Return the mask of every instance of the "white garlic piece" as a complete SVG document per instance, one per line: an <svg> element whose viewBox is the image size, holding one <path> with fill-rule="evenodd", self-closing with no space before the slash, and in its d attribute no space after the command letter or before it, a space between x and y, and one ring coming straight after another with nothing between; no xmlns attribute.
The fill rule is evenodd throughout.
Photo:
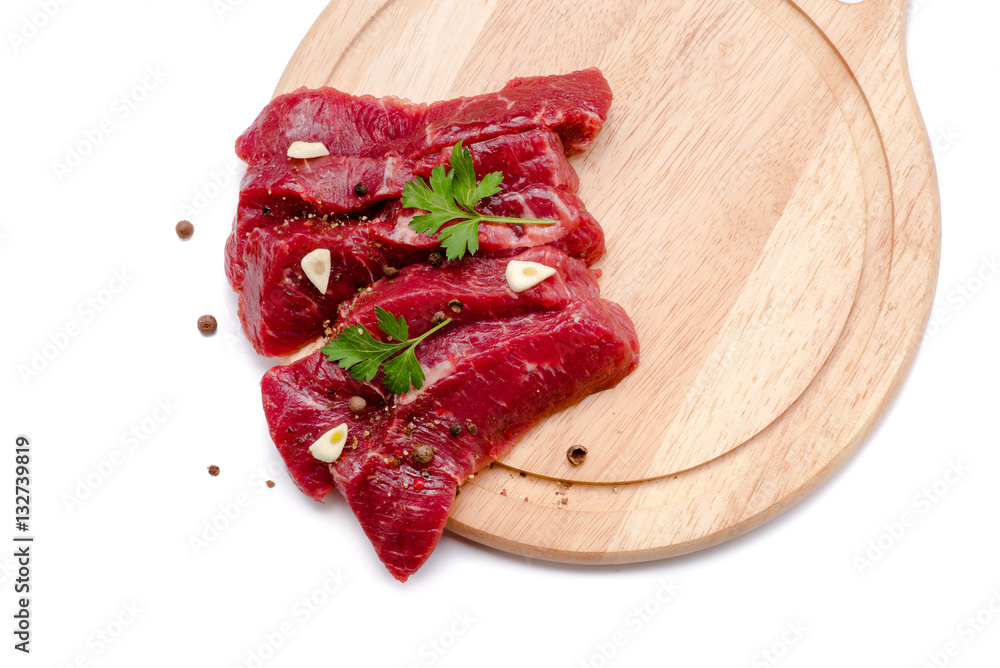
<svg viewBox="0 0 1000 668"><path fill-rule="evenodd" d="M348 427L346 423L343 423L325 433L316 440L308 449L311 455L316 459L325 463L333 463L340 457L347 441Z"/></svg>
<svg viewBox="0 0 1000 668"><path fill-rule="evenodd" d="M331 252L327 249L319 248L312 251L303 257L300 263L302 269L306 276L319 291L325 295L328 288L331 269Z"/></svg>
<svg viewBox="0 0 1000 668"><path fill-rule="evenodd" d="M511 290L518 293L535 286L556 273L554 268L535 262L511 260L507 265L505 273L506 280Z"/></svg>
<svg viewBox="0 0 1000 668"><path fill-rule="evenodd" d="M288 158L304 159L320 157L329 155L329 151L322 142L311 142L295 141L290 144L287 150Z"/></svg>

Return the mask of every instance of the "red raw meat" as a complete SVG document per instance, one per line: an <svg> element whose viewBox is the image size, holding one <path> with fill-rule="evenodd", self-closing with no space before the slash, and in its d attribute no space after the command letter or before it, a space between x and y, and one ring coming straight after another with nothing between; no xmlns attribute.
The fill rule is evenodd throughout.
<svg viewBox="0 0 1000 668"><path fill-rule="evenodd" d="M415 232L409 225L416 210L404 209L397 199L370 221L317 218L313 208L305 217L251 230L245 240L242 262L230 257L228 267L244 267L239 300L239 315L247 336L258 352L268 356L288 355L324 333L324 322L335 320L337 304L382 275L382 266L400 267L423 260L439 246L435 238ZM564 157L558 137L546 129L495 138L470 147L478 178L496 170L505 173L503 192L485 201L480 210L495 215L552 219L560 222L550 226L481 224L480 229L480 254L510 254L524 248L548 244L592 264L605 250L603 231L570 188L578 185L577 175ZM300 264L302 257L316 248L328 248L332 255L331 281L325 296L303 275ZM428 173L439 160L447 160L448 151L418 164L417 173ZM272 218L283 211L281 198L271 202L267 215L257 208L258 219Z"/></svg>
<svg viewBox="0 0 1000 668"><path fill-rule="evenodd" d="M325 157L309 161L300 171L277 171L265 165L251 166L243 179L234 230L227 241L226 273L235 288L245 281L245 246L254 229L283 225L301 218L324 218L336 222L357 221L360 214L349 217L340 216L322 201L330 185L330 179L340 176L334 171L327 175L311 163L330 165ZM479 178L490 172L499 171L505 175L503 187L506 191L517 191L534 184L544 184L574 191L578 186L579 178L565 157L561 141L552 131L543 128L513 135L507 135L470 145L469 149ZM423 157L418 163L408 165L407 171L397 181L394 195L397 199L388 207L389 211L369 211L369 218L396 216L403 183L417 176L429 177L435 165L447 163L450 153L450 149ZM432 245L432 239L426 239L425 244Z"/></svg>
<svg viewBox="0 0 1000 668"><path fill-rule="evenodd" d="M612 95L600 71L592 69L566 75L511 80L499 93L430 104L414 104L395 98L354 97L332 89L301 90L274 99L237 142L237 153L249 163L233 231L226 245L226 275L240 294L239 316L254 347L264 355L289 354L316 337L360 325L384 341L375 318L376 305L406 319L411 337L427 332L441 313L453 321L417 346L416 355L426 377L421 389L393 396L383 388L381 372L371 383L354 380L320 352L268 371L261 382L265 414L272 438L298 488L320 501L335 487L343 494L388 570L403 582L424 563L440 539L460 483L508 451L535 423L595 392L615 386L636 367L640 353L634 326L620 306L599 298L598 273L587 267L605 253L603 230L575 194L579 179L565 158L590 146L606 118ZM426 262L438 241L409 228L416 211L401 206L402 184L446 162L459 139L469 147L478 177L496 170L504 173L503 191L478 204L482 214L556 220L555 226L481 224L478 255L451 262ZM511 291L504 272L512 258L554 267L557 273L521 293ZM332 269L327 294L320 294L301 269L301 258L318 247L331 250ZM307 450L317 438L342 423L348 425L348 444L334 464L319 462ZM291 161L285 153L292 141L323 142L331 156ZM352 414L349 399L364 397L366 408ZM433 458L417 457L432 448Z"/></svg>
<svg viewBox="0 0 1000 668"><path fill-rule="evenodd" d="M368 285L383 275L382 267L386 260L385 249L379 246L368 225L334 225L319 219L308 219L287 227L257 228L250 236L246 249L247 270L239 297L238 315L248 339L260 354L271 356L290 354L321 335L335 318L338 306L343 300L351 298L360 287ZM333 270L326 294L320 293L304 274L301 267L301 258L318 247L330 249ZM406 259L412 262L426 258L428 250L418 250L417 254Z"/></svg>
<svg viewBox="0 0 1000 668"><path fill-rule="evenodd" d="M336 364L327 361L326 357L317 352L290 365L274 367L265 374L261 382L264 410L270 429L271 437L282 457L292 479L301 491L317 501L321 501L333 488L329 466L313 457L308 451L309 446L323 434L342 423L349 424L351 437L363 438L365 430L385 416L385 393L380 384L357 382ZM367 408L357 416L349 411L348 400L353 396L361 396L367 401ZM348 456L351 451L347 449L343 456Z"/></svg>
<svg viewBox="0 0 1000 668"><path fill-rule="evenodd" d="M398 156L412 159L447 148L463 139L468 143L540 127L552 128L562 137L569 155L587 150L606 119L612 96L608 83L598 69L592 68L567 74L513 79L496 93L419 105L394 97L354 96L329 87L299 90L275 97L236 142L237 155L249 163L284 154L293 141L322 142L334 156L382 158L388 156Z"/></svg>
<svg viewBox="0 0 1000 668"><path fill-rule="evenodd" d="M286 220L311 214L317 216L342 216L350 213L355 219L362 210L370 212L374 203L401 198L404 184L418 176L428 178L434 167L448 162L451 152L451 147L414 160L363 158L332 156L293 161L283 155L250 164L241 184L240 197L234 229L234 243L257 227L276 225ZM480 177L488 172L499 171L505 175L505 190L518 190L532 184L544 184L575 190L579 183L578 177L566 158L563 145L558 135L546 128L538 128L467 144ZM346 183L352 184L351 191L341 196L331 195ZM365 195L359 196L353 190L357 183L369 184ZM377 178L365 175L377 172Z"/></svg>
<svg viewBox="0 0 1000 668"><path fill-rule="evenodd" d="M563 144L558 135L546 128L538 128L515 134L510 134L467 145L477 168L477 174L500 170L504 175L504 190L516 191L533 184L545 184L576 191L579 185L579 177L566 158ZM429 178L433 168L440 164L447 164L453 150L449 147L424 157L414 165L413 175Z"/></svg>
<svg viewBox="0 0 1000 668"><path fill-rule="evenodd" d="M246 248L246 273L239 297L239 316L245 332L257 351L266 357L291 354L323 334L327 323L335 322L338 304L383 275L383 266L401 267L425 260L439 246L433 238L417 233L408 226L413 210L400 211L398 203L388 215L400 214L394 222L380 218L374 221L338 224L318 219L298 220L286 227L258 228L251 233ZM533 186L526 191L492 198L482 210L495 215L525 216L534 213L539 217L558 219L559 224L551 226L513 226L482 224L480 230L480 257L489 255L507 257L524 249L546 245L591 263L604 254L604 236L599 224L584 210L578 198L570 191L542 186ZM324 296L301 271L301 258L318 247L331 250L331 280Z"/></svg>
<svg viewBox="0 0 1000 668"><path fill-rule="evenodd" d="M341 305L335 332L359 323L376 337L381 335L375 313L378 306L407 321L411 336L418 336L432 328L434 315L439 312L455 322L467 323L513 316L531 312L564 308L571 300L598 297L597 272L589 269L581 262L547 246L541 246L508 258L472 257L435 267L425 264L417 264L404 268L396 278L380 280L348 302ZM556 269L557 273L533 287L520 293L511 291L505 279L505 269L510 260L536 262Z"/></svg>
<svg viewBox="0 0 1000 668"><path fill-rule="evenodd" d="M417 336L431 329L434 312L444 310L454 321L466 323L563 308L571 301L598 297L597 273L554 249L543 247L527 251L512 259L537 262L557 269L557 273L536 286L520 293L510 291L504 275L507 259L471 257L436 268L424 264L407 267L395 279L382 279L341 307L342 321L337 328L352 324L363 324L375 337L382 337L374 315L374 306L379 305L406 319L411 336ZM290 365L274 367L266 373L262 382L265 414L271 427L271 435L293 479L302 491L319 501L333 488L326 465L314 459L306 450L320 435L343 422L350 425L358 421L371 431L377 431L374 421L386 395L380 384L364 384L354 380L321 353L317 352ZM363 396L376 411L355 417L348 414L346 403L352 392ZM447 304L455 297L463 302L462 310L455 314Z"/></svg>
<svg viewBox="0 0 1000 668"><path fill-rule="evenodd" d="M355 97L330 88L304 89L275 98L237 141L237 154L249 164L232 233L227 243L227 276L235 290L243 283L243 246L249 233L257 227L279 224L287 219L310 214L321 215L368 212L377 202L400 198L404 182L446 157L446 151L460 140L470 144L546 127L555 133L566 156L587 149L605 121L611 100L610 88L600 71L592 68L571 74L513 80L498 93L427 104L413 104L394 98ZM306 160L289 159L285 153L292 141L322 141L332 155ZM575 174L569 187L576 187Z"/></svg>
<svg viewBox="0 0 1000 668"><path fill-rule="evenodd" d="M632 324L620 306L598 298L572 303L562 310L466 325L431 339L417 354L428 374L424 388L399 397L384 432L384 438L331 466L335 486L344 495L384 564L395 577L403 582L426 561L442 534L459 484L509 450L530 427L551 414L591 394L615 386L638 362L638 343ZM431 445L435 457L427 464L419 464L412 455L416 444ZM462 424L463 430L458 437L450 435L449 424ZM413 484L424 479L422 490Z"/></svg>

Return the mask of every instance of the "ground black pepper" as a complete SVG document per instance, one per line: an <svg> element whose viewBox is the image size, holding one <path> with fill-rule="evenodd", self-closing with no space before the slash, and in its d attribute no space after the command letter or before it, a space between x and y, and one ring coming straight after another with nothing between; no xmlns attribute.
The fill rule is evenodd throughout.
<svg viewBox="0 0 1000 668"><path fill-rule="evenodd" d="M364 197L368 192L368 188L366 184L362 183L359 183L354 186L353 190L354 194L358 197Z"/></svg>

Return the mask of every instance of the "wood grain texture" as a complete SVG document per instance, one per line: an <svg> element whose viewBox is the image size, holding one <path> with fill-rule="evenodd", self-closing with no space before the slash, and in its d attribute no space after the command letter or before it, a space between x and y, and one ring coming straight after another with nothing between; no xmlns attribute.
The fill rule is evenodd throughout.
<svg viewBox="0 0 1000 668"><path fill-rule="evenodd" d="M565 72L597 64L616 93L609 120L593 150L572 160L581 177L581 196L608 233L609 255L601 261L603 294L623 305L636 322L642 347L642 365L627 381L539 424L503 461L462 487L449 527L462 535L517 554L563 561L617 563L681 554L726 540L773 517L809 493L854 453L884 411L910 366L928 316L937 271L940 217L934 163L906 73L903 46L905 0L868 0L851 5L832 0L635 0L556 3L539 0L344 0L328 5L293 56L275 92L326 84L355 93L390 94L426 101L496 90L514 76ZM586 464L573 468L565 459L566 447L577 442L589 447Z"/></svg>

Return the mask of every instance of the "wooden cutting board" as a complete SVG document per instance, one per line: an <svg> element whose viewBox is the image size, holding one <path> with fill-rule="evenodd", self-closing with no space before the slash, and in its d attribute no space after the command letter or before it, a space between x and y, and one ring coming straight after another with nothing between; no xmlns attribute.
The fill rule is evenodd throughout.
<svg viewBox="0 0 1000 668"><path fill-rule="evenodd" d="M514 76L561 73L596 65L606 74L616 99L595 148L572 160L581 177L580 196L608 233L608 255L600 261L602 295L623 305L635 322L642 347L640 368L616 388L593 396L537 426L506 458L462 487L449 526L455 532L506 551L552 560L603 563L631 562L685 553L731 538L782 512L818 486L858 448L897 391L919 345L932 300L939 254L939 204L933 158L906 73L903 33L907 0L866 0L854 5L831 0L573 0L340 0L328 5L293 56L275 92L326 85L353 92L430 101L497 90ZM579 444L590 451L582 466L567 462L567 447Z"/></svg>

